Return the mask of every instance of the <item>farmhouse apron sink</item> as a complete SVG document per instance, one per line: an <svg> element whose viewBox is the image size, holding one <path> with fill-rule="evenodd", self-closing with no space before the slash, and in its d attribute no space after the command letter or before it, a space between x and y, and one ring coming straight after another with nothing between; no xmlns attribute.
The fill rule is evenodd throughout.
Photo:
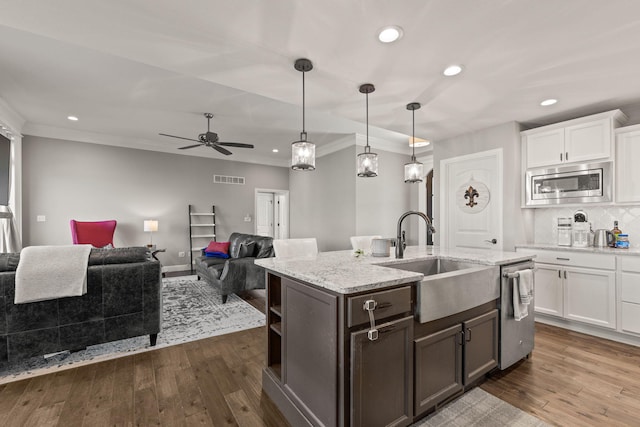
<svg viewBox="0 0 640 427"><path fill-rule="evenodd" d="M425 276L417 288L417 294L416 317L421 324L458 313L496 299L500 298L499 266L488 266L465 262L440 259L430 259L403 263L385 264L386 267L421 273Z"/></svg>

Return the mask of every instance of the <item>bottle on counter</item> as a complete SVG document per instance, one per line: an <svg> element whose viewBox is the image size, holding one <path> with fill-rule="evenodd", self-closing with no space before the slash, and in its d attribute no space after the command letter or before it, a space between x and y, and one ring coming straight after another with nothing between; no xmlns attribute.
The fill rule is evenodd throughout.
<svg viewBox="0 0 640 427"><path fill-rule="evenodd" d="M611 232L613 235L613 240L612 244L609 245L612 247L617 247L616 243L617 241L618 235L622 233L620 229L618 227L618 220L614 221L614 227L611 231Z"/></svg>

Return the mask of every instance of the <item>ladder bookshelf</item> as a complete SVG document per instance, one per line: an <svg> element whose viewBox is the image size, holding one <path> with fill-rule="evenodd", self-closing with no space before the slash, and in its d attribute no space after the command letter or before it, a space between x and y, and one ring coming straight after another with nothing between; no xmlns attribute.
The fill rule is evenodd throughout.
<svg viewBox="0 0 640 427"><path fill-rule="evenodd" d="M194 252L200 252L202 248L206 246L211 240L216 240L216 228L215 205L212 206L210 212L196 212L194 205L188 205L189 215L189 231L190 253L190 270L193 275L194 268Z"/></svg>

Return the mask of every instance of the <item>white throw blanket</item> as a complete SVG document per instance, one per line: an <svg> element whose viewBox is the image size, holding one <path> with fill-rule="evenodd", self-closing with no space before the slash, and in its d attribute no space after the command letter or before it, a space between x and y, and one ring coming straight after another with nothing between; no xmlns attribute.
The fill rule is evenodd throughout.
<svg viewBox="0 0 640 427"><path fill-rule="evenodd" d="M21 251L20 260L16 270L15 283L15 304L67 297L84 295L87 290L87 272L88 260L92 245L68 245L66 246L33 246L25 248Z"/></svg>
<svg viewBox="0 0 640 427"><path fill-rule="evenodd" d="M518 271L518 277L513 280L513 301L514 317L516 321L519 321L527 316L529 307L533 297L533 271L529 269Z"/></svg>

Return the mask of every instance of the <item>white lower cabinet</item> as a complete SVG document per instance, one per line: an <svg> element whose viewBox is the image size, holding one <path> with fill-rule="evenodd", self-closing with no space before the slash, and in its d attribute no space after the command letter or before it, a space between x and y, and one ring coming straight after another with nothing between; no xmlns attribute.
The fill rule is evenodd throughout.
<svg viewBox="0 0 640 427"><path fill-rule="evenodd" d="M545 264L537 264L535 276L535 308L536 312L614 329L616 328L615 271L613 271Z"/></svg>
<svg viewBox="0 0 640 427"><path fill-rule="evenodd" d="M562 269L556 265L536 264L535 275L535 312L561 317L564 317L563 301L564 295L563 288Z"/></svg>
<svg viewBox="0 0 640 427"><path fill-rule="evenodd" d="M622 331L640 334L640 258L630 257L620 257L620 291L621 309L620 326Z"/></svg>
<svg viewBox="0 0 640 427"><path fill-rule="evenodd" d="M615 272L602 270L583 268L565 267L564 272L565 277L564 290L564 318L589 323L608 328L615 329L616 325Z"/></svg>

